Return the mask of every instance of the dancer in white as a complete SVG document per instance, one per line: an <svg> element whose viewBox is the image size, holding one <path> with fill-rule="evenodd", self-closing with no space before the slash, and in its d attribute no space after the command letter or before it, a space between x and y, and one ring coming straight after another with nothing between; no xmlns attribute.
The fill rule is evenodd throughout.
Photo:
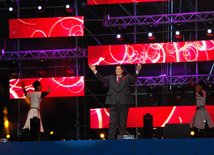
<svg viewBox="0 0 214 155"><path fill-rule="evenodd" d="M207 124L209 128L213 128L214 126L213 122L210 115L206 109L205 107L206 101L206 94L205 90L203 90L204 85L205 85L203 81L199 81L197 85L195 86L194 85L192 82L192 80L191 78L190 84L195 87L195 91L196 89L196 104L197 108L195 113L190 123L190 127L192 128L196 128L200 130L200 129L203 130L205 129L206 125Z"/></svg>
<svg viewBox="0 0 214 155"><path fill-rule="evenodd" d="M42 123L40 112L40 107L41 99L49 94L51 91L50 87L48 87L48 91L44 92L41 92L42 88L41 84L38 80L33 83L33 88L34 86L35 91L31 92L27 92L25 89L25 86L23 82L21 84L22 88L24 92L25 96L29 97L31 102L31 106L27 116L27 119L23 128L23 132L31 130L30 129L30 119L34 117L36 117L40 119L40 132L44 133L44 129Z"/></svg>

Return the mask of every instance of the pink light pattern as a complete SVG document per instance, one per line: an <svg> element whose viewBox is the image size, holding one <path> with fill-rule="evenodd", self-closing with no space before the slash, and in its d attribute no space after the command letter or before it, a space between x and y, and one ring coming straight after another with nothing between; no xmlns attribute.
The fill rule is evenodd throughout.
<svg viewBox="0 0 214 155"><path fill-rule="evenodd" d="M63 17L43 18L36 18L16 19L10 19L9 22L9 38L33 38L54 37L64 37L79 36L83 36L84 34L84 19L83 15L78 17Z"/></svg>
<svg viewBox="0 0 214 155"><path fill-rule="evenodd" d="M207 61L214 61L214 40L203 40L201 41L176 42L168 43L159 43L137 44L132 44L116 45L94 46L88 46L88 64L101 65L106 65L127 64L136 64L140 63L144 64L155 63L161 63L180 62L184 62Z"/></svg>
<svg viewBox="0 0 214 155"><path fill-rule="evenodd" d="M113 4L128 3L135 3L144 2L148 2L163 1L170 1L168 0L87 0L87 4L89 5L93 5L108 4Z"/></svg>
<svg viewBox="0 0 214 155"><path fill-rule="evenodd" d="M165 107L144 107L130 108L129 111L128 115L127 126L128 128L139 127L143 127L143 115L146 115L146 113L150 113L153 117L153 126L156 127L163 127L168 123L172 124L183 123L190 123L191 120L193 116L196 111L196 106L167 106ZM109 126L109 109L107 108L98 108L94 109L90 109L90 128L95 129L108 128ZM211 116L211 117L214 122L214 107L213 105L211 106L206 106L206 108Z"/></svg>
<svg viewBox="0 0 214 155"><path fill-rule="evenodd" d="M34 89L32 85L34 81L38 80L41 82L42 86L42 91L47 91L48 86L50 86L51 90L52 90L50 94L46 97L60 97L79 96L84 96L84 85L85 87L84 81L84 77L82 76L78 76L80 77L64 77L44 78L40 78L20 79L10 79L10 99L18 99L23 98L25 97L21 86L21 82L23 81L25 85L25 89L30 92L30 91L34 91Z"/></svg>

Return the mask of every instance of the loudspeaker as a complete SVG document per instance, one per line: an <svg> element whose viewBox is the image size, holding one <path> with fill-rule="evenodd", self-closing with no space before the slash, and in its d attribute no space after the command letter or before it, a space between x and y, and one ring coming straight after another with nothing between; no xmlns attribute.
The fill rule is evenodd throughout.
<svg viewBox="0 0 214 155"><path fill-rule="evenodd" d="M149 114L151 113L145 113L147 114L143 116L144 124L144 138L153 138L153 116Z"/></svg>
<svg viewBox="0 0 214 155"><path fill-rule="evenodd" d="M190 124L166 124L164 129L163 130L163 134L164 138L190 138Z"/></svg>
<svg viewBox="0 0 214 155"><path fill-rule="evenodd" d="M36 117L34 117L30 119L30 132L31 140L34 141L41 141L40 128L40 119Z"/></svg>

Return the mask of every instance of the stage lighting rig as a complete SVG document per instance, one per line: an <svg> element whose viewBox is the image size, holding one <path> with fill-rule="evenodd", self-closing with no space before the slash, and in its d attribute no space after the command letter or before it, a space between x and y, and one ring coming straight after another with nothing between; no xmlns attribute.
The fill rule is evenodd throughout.
<svg viewBox="0 0 214 155"><path fill-rule="evenodd" d="M119 41L123 41L125 36L125 27L120 27L122 26L118 27L117 26L116 35L116 39Z"/></svg>
<svg viewBox="0 0 214 155"><path fill-rule="evenodd" d="M179 101L183 99L184 97L184 90L182 85L175 85L174 88L174 94L175 100Z"/></svg>
<svg viewBox="0 0 214 155"><path fill-rule="evenodd" d="M13 14L16 14L17 10L17 3L15 2L10 2L9 4L8 11Z"/></svg>
<svg viewBox="0 0 214 155"><path fill-rule="evenodd" d="M66 3L65 8L68 13L72 13L74 10L74 9L73 5L69 4L67 4Z"/></svg>
<svg viewBox="0 0 214 155"><path fill-rule="evenodd" d="M14 60L12 61L11 61L10 65L10 69L11 77L13 78L17 78L18 74L19 76L20 70L20 62L19 62L15 60Z"/></svg>
<svg viewBox="0 0 214 155"><path fill-rule="evenodd" d="M110 20L110 15L108 14L109 15L104 15L103 18L102 24L105 25L107 25Z"/></svg>
<svg viewBox="0 0 214 155"><path fill-rule="evenodd" d="M68 58L70 59L67 59L65 63L66 63L65 68L67 73L72 74L76 73L75 72L75 68L74 61L72 58Z"/></svg>
<svg viewBox="0 0 214 155"><path fill-rule="evenodd" d="M38 7L38 12L44 14L42 13L46 13L45 12L47 4L47 1L49 0L40 0L38 4L38 5L37 9Z"/></svg>
<svg viewBox="0 0 214 155"><path fill-rule="evenodd" d="M157 90L156 86L148 86L147 89L147 94L149 101L155 101L157 98Z"/></svg>
<svg viewBox="0 0 214 155"><path fill-rule="evenodd" d="M179 39L183 38L183 24L179 23L175 23L174 26L174 34L175 38Z"/></svg>
<svg viewBox="0 0 214 155"><path fill-rule="evenodd" d="M214 35L214 31L213 33L214 27L214 22L212 21L210 21L206 23L207 27L206 31L206 35L209 37L213 37Z"/></svg>
<svg viewBox="0 0 214 155"><path fill-rule="evenodd" d="M46 73L47 68L46 63L46 61L42 59L41 59L38 66L38 73L42 75L45 75Z"/></svg>
<svg viewBox="0 0 214 155"><path fill-rule="evenodd" d="M156 26L154 25L149 25L148 28L147 38L150 40L155 40L156 38Z"/></svg>

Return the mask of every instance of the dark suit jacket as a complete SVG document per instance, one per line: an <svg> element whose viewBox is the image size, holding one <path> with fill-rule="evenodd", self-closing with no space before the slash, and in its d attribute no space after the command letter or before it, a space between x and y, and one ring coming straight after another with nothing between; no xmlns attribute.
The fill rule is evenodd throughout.
<svg viewBox="0 0 214 155"><path fill-rule="evenodd" d="M120 104L129 104L133 103L133 100L131 96L130 87L130 83L134 83L137 80L138 76L136 73L134 76L127 76L129 75L123 76L122 74L122 77L120 79L119 84L117 84L116 76L112 75L108 77L103 76L97 72L95 75L95 77L99 79L101 81L105 83L109 83L109 90L107 94L107 97L105 103L111 105L117 104L116 103L119 97Z"/></svg>

